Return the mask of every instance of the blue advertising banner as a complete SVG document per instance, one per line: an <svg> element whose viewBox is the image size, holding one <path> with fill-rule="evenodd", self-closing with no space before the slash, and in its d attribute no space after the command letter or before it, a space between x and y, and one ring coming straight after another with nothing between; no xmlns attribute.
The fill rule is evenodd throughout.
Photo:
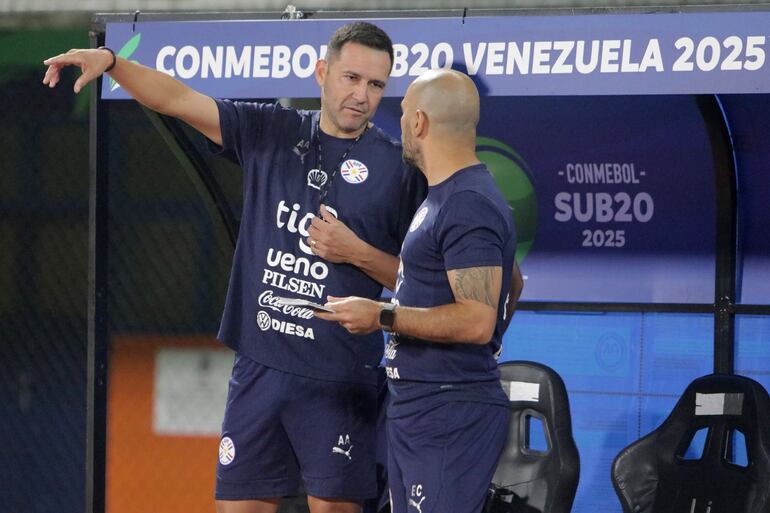
<svg viewBox="0 0 770 513"><path fill-rule="evenodd" d="M770 12L716 13L628 14L377 19L371 20L386 30L394 41L395 58L387 95L400 97L414 77L431 68L452 66L484 81L490 96L746 93L770 92L770 74L766 56L769 45ZM313 74L316 60L324 55L329 35L346 20L254 21L218 21L107 23L106 43L121 56L173 75L206 95L223 98L317 97L318 90ZM127 99L127 95L113 80L104 80L103 99Z"/></svg>
<svg viewBox="0 0 770 513"><path fill-rule="evenodd" d="M518 240L517 257L526 280L522 300L535 301L695 303L707 304L714 302L715 258L715 203L714 168L710 143L703 119L693 96L515 97L482 98L476 153L487 164L513 210ZM384 128L397 135L400 112L397 99L388 99L382 102L375 121Z"/></svg>
<svg viewBox="0 0 770 513"><path fill-rule="evenodd" d="M521 269L527 279L522 299L539 301L714 303L715 196L713 162L705 124L692 96L639 96L635 97L489 98L484 104L478 132L515 148L520 159L510 158L530 180L532 195L512 203L519 237ZM525 187L508 185L493 162L492 169L502 189L521 194Z"/></svg>

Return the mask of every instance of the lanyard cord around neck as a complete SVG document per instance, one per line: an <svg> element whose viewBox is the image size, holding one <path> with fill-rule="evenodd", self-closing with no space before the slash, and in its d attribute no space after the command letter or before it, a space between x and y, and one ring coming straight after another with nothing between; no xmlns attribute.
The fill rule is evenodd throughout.
<svg viewBox="0 0 770 513"><path fill-rule="evenodd" d="M340 157L336 165L332 168L331 172L323 186L320 188L319 197L319 205L324 203L330 189L333 181L339 169L350 153L369 128L368 121L363 130L350 144ZM323 155L320 134L320 115L319 120L316 126L315 135L315 140L317 152L317 164L316 169L323 172Z"/></svg>

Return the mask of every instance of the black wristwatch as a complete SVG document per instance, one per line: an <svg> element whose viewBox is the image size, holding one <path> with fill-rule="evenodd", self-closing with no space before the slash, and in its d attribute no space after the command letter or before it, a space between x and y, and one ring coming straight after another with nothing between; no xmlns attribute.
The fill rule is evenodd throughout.
<svg viewBox="0 0 770 513"><path fill-rule="evenodd" d="M395 315L396 303L385 303L379 315L379 322L382 328L385 332L392 333L395 322Z"/></svg>

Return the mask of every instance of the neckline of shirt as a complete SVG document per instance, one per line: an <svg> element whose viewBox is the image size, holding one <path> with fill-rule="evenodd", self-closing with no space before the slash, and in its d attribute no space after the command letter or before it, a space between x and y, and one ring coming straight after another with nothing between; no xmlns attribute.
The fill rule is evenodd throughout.
<svg viewBox="0 0 770 513"><path fill-rule="evenodd" d="M429 185L429 190L436 190L441 188L449 184L454 182L456 178L474 171L481 171L485 169L485 163L480 163L469 166L460 169L442 181L438 183L433 185Z"/></svg>

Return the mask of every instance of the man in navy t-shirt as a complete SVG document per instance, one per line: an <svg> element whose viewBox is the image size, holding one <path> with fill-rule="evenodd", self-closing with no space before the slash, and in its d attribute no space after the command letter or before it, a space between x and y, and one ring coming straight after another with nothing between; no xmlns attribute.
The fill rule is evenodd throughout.
<svg viewBox="0 0 770 513"><path fill-rule="evenodd" d="M316 64L316 78L321 88L322 111L300 111L275 105L214 100L193 90L165 74L115 56L111 50L77 50L45 61L49 66L44 82L55 87L61 67L77 64L84 73L75 83L75 91L106 71L141 103L162 113L182 119L204 134L218 149L236 157L244 171L244 207L219 338L237 352L229 390L219 452L216 494L218 512L275 513L283 496L295 494L302 478L312 513L356 513L362 501L375 496L375 425L377 414L377 369L384 348L379 332L362 339L335 324L318 320L310 307L295 303L300 299L323 303L328 295L352 294L378 299L384 285L394 288L399 261L396 256L414 211L424 195L424 178L403 162L400 144L369 122L379 104L394 60L391 41L381 29L364 21L344 25L331 36L326 57Z"/></svg>
<svg viewBox="0 0 770 513"><path fill-rule="evenodd" d="M422 170L428 181L429 193L413 218L401 250L401 264L394 298L389 305L362 298L331 298L328 304L335 312L318 316L336 321L353 333L367 333L382 327L391 333L385 355L391 396L387 416L389 486L393 513L480 513L497 462L505 442L509 418L508 400L501 387L496 361L506 323L506 295L516 301L521 289L520 275L514 261L516 237L510 209L488 170L475 155L476 126L479 118L479 94L468 76L450 69L424 73L409 88L402 104L401 126L404 156Z"/></svg>

